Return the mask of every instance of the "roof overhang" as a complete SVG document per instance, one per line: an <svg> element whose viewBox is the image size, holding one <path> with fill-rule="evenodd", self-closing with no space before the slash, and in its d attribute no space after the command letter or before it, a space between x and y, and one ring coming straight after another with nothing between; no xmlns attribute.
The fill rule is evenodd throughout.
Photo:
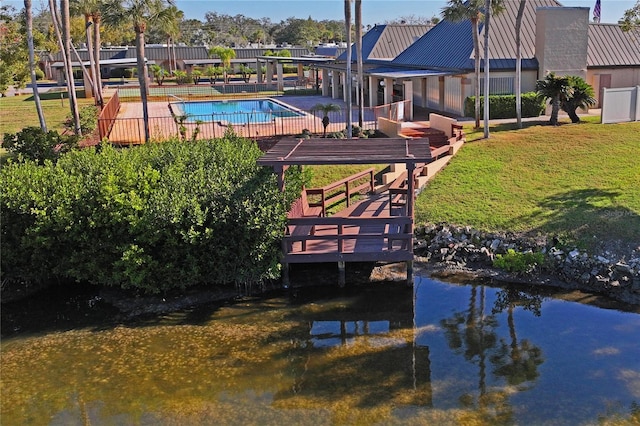
<svg viewBox="0 0 640 426"><path fill-rule="evenodd" d="M366 143L361 139L332 139L317 138L313 139L284 139L280 141L257 161L257 164L263 166L280 167L292 165L320 165L357 164L428 163L433 160L428 138L380 138L366 139Z"/></svg>
<svg viewBox="0 0 640 426"><path fill-rule="evenodd" d="M137 65L137 58L123 58L121 59L116 59L100 60L100 66L107 65ZM52 67L56 68L60 68L64 67L64 63L60 61L51 64ZM77 67L81 66L81 62L73 61L71 66ZM83 61L82 65L86 66L90 66L90 61ZM146 63L147 65L151 64L155 64L155 61L151 60L147 60Z"/></svg>
<svg viewBox="0 0 640 426"><path fill-rule="evenodd" d="M402 69L385 67L383 68L377 68L366 71L369 75L380 78L404 79L421 78L439 76L445 76L461 74L461 71L457 70L453 71L446 71L430 69Z"/></svg>
<svg viewBox="0 0 640 426"><path fill-rule="evenodd" d="M331 62L335 61L335 58L324 56L311 56L291 57L269 56L256 56L255 60L256 59L265 62L277 62L288 63L292 62L297 63L320 63Z"/></svg>

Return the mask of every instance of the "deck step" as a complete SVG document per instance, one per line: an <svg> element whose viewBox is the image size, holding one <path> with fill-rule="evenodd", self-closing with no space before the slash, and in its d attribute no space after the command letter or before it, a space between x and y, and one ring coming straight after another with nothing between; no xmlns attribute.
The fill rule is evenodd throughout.
<svg viewBox="0 0 640 426"><path fill-rule="evenodd" d="M391 183L403 173L404 173L404 169L403 171L396 171L388 172L382 175L382 183L386 185Z"/></svg>

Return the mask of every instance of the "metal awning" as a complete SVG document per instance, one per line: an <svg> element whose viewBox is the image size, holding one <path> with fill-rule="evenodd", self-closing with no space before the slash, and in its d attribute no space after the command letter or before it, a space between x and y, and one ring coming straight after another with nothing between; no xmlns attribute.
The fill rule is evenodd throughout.
<svg viewBox="0 0 640 426"><path fill-rule="evenodd" d="M439 76L446 76L460 74L464 74L464 72L459 70L450 71L446 71L430 69L402 69L387 67L369 69L366 73L369 75L381 78L406 79Z"/></svg>

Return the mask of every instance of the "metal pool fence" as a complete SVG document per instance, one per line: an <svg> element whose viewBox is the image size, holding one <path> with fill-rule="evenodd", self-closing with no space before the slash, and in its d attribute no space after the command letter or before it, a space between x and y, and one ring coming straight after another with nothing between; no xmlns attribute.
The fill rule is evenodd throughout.
<svg viewBox="0 0 640 426"><path fill-rule="evenodd" d="M278 136L299 135L306 131L319 136L325 133L323 122L323 111L297 110L299 117L282 117L275 113L261 113L258 117L255 112L245 113L219 113L208 115L191 115L185 116L169 115L149 117L149 132L151 141L160 141L172 138L178 138L182 140L196 140L222 137L227 132L231 130L237 135L250 138L258 138ZM102 113L99 119L100 139L106 138L113 144L139 144L145 142L144 120L140 117L133 118L115 117L123 97L122 89L119 89L114 104L110 104L109 110ZM362 130L377 130L378 118L382 117L396 120L403 117L408 100L364 109ZM345 131L347 111L343 110L328 113L329 123L326 129L327 136L340 136L332 134ZM186 94L178 95L174 85L170 92L165 92L167 101L175 102L176 97L185 100ZM358 109L354 108L352 112L352 122L354 126L359 126ZM126 91L123 96L131 96Z"/></svg>

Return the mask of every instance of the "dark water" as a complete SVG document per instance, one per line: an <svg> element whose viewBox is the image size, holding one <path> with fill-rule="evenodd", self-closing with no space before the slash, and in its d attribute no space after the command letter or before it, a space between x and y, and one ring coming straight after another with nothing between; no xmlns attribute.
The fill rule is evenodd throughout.
<svg viewBox="0 0 640 426"><path fill-rule="evenodd" d="M125 324L113 319L115 314L89 291L71 296L49 294L29 302L34 322L14 305L2 307L1 425L120 425L271 424L275 425L372 424L458 424L579 425L640 423L640 313L600 308L511 288L507 290L478 285L449 284L418 277L414 291L398 285L382 285L340 290L335 288L298 290L294 293L208 306Z"/></svg>

